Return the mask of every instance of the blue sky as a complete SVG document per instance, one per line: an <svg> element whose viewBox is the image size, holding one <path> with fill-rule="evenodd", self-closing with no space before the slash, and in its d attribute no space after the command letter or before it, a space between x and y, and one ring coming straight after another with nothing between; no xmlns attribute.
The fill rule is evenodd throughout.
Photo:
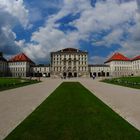
<svg viewBox="0 0 140 140"><path fill-rule="evenodd" d="M0 0L0 51L4 52L5 56L8 58L16 54L21 52L25 52L31 59L37 63L49 63L50 57L50 52L69 47L73 47L78 49L85 50L89 52L89 63L93 64L102 63L110 56L115 52L120 52L129 57L133 57L140 54L140 1L134 0L40 0L42 1L34 0Z"/></svg>

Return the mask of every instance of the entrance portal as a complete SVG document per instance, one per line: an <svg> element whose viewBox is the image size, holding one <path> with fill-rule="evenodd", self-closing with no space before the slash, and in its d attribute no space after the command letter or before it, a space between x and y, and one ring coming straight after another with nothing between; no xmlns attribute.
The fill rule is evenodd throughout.
<svg viewBox="0 0 140 140"><path fill-rule="evenodd" d="M107 77L111 76L110 75L108 71L107 73Z"/></svg>
<svg viewBox="0 0 140 140"><path fill-rule="evenodd" d="M77 73L74 73L74 77L77 77Z"/></svg>
<svg viewBox="0 0 140 140"><path fill-rule="evenodd" d="M90 71L90 77L92 77L92 73Z"/></svg>
<svg viewBox="0 0 140 140"><path fill-rule="evenodd" d="M72 77L72 73L70 71L68 74L68 77Z"/></svg>
<svg viewBox="0 0 140 140"><path fill-rule="evenodd" d="M64 79L65 77L66 79L66 75L67 75L65 71L63 74Z"/></svg>
<svg viewBox="0 0 140 140"><path fill-rule="evenodd" d="M101 75L100 71L98 74L98 77L102 76Z"/></svg>
<svg viewBox="0 0 140 140"><path fill-rule="evenodd" d="M102 71L101 74L101 76L105 77L105 72Z"/></svg>

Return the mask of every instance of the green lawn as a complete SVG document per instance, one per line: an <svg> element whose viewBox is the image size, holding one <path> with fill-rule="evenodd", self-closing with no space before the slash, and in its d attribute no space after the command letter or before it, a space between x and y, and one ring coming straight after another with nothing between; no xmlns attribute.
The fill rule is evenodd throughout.
<svg viewBox="0 0 140 140"><path fill-rule="evenodd" d="M128 123L117 114L114 112L106 105L91 93L79 83L65 82L60 85L37 109L18 126L5 140L140 140L140 131L139 131Z"/></svg>
<svg viewBox="0 0 140 140"><path fill-rule="evenodd" d="M35 80L31 80L16 78L0 78L0 91L10 89L19 87L24 86L31 84L37 83L37 81Z"/></svg>
<svg viewBox="0 0 140 140"><path fill-rule="evenodd" d="M102 81L107 83L119 85L128 87L140 89L140 77L121 77L119 78L115 78L102 80Z"/></svg>

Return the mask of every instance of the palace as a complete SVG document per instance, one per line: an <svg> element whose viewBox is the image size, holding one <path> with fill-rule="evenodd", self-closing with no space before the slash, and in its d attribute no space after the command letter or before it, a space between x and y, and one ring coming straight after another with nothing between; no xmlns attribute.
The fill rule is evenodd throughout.
<svg viewBox="0 0 140 140"><path fill-rule="evenodd" d="M140 76L140 55L130 59L130 58L127 57L119 53L115 53L112 57L108 59L108 60L104 63L110 66L110 72L111 72L110 74L114 77L127 76L131 76L129 75L134 76L132 75L136 76Z"/></svg>
<svg viewBox="0 0 140 140"><path fill-rule="evenodd" d="M140 55L133 58L129 58L120 53L115 53L107 60L106 60L104 64L89 65L88 62L88 52L73 48L68 48L53 52L50 53L51 61L49 65L40 64L42 65L36 65L26 54L22 53L16 55L7 61L3 56L2 52L0 52L0 77L10 76L13 77L23 77L36 76L51 77L55 78L59 77L63 78L68 77L93 77L91 76L100 77L111 77L132 76L140 76Z"/></svg>
<svg viewBox="0 0 140 140"><path fill-rule="evenodd" d="M8 66L9 76L16 77L29 77L32 72L32 67L36 66L35 65L35 63L23 53L22 53L20 54L19 54L13 57L9 60L8 61Z"/></svg>
<svg viewBox="0 0 140 140"><path fill-rule="evenodd" d="M71 48L67 48L56 52L52 52L51 55L51 75L55 77L87 77L89 73L88 66L88 53L77 49Z"/></svg>

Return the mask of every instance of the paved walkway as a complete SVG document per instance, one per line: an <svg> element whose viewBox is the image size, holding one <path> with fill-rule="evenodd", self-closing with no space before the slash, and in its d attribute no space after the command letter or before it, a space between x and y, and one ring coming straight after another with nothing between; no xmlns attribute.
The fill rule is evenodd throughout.
<svg viewBox="0 0 140 140"><path fill-rule="evenodd" d="M108 84L100 82L97 80L83 78L81 79L69 79L65 80L57 79L47 79L42 82L38 84L23 87L6 91L0 92L0 140L1 140L6 136L21 122L39 105L59 86L63 81L79 81L99 98L109 106L132 124L137 128L140 130L140 90Z"/></svg>
<svg viewBox="0 0 140 140"><path fill-rule="evenodd" d="M0 93L0 140L1 140L6 136L21 122L38 106L51 94L62 81L58 79L54 80L52 79L48 79L50 80L45 80L45 81L38 84L35 84L23 87L5 91L1 92Z"/></svg>
<svg viewBox="0 0 140 140"><path fill-rule="evenodd" d="M98 82L98 80L88 79L81 79L80 82L92 92L100 99L109 106L116 112L122 116L123 118L129 122L138 129L140 130L140 91L139 89L135 89L119 86L114 85L101 82Z"/></svg>

